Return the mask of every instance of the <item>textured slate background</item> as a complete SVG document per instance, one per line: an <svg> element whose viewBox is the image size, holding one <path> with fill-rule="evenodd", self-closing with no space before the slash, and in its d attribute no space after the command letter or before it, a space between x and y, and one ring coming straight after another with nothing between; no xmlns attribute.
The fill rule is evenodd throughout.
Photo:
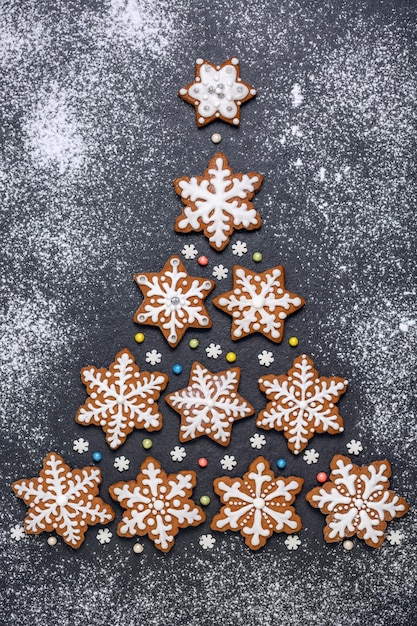
<svg viewBox="0 0 417 626"><path fill-rule="evenodd" d="M2 1L0 33L2 153L0 167L2 254L1 373L2 521L3 623L83 625L120 624L169 625L220 624L409 625L415 613L415 439L416 304L414 183L415 63L412 55L414 2L249 2L235 10L220 2L121 0L60 3ZM351 554L322 540L323 516L298 497L297 508L304 521L299 550L289 552L278 534L257 555L250 552L239 535L215 533L217 541L212 551L203 551L197 541L209 524L181 532L170 555L160 555L145 538L145 553L134 555L132 542L114 536L110 545L99 545L91 528L81 549L75 553L61 542L51 550L44 535L12 541L9 529L23 520L25 508L8 487L13 480L36 475L48 450L57 450L75 467L90 463L90 453L81 456L72 450L73 440L82 436L103 453L103 489L123 476L112 466L118 453L131 459L131 468L122 478L132 478L145 455L138 430L117 453L107 449L100 429L77 426L72 418L85 397L78 370L89 362L106 367L120 348L129 346L143 369L145 352L156 347L164 355L160 369L169 373L174 361L184 364L184 374L170 381L169 390L186 385L192 357L217 370L226 366L223 356L233 345L228 336L229 320L209 304L213 317L213 329L189 334L173 352L156 329L145 329L146 342L135 345L132 315L142 299L131 277L137 271L159 271L168 256L191 242L211 260L206 269L186 260L188 271L208 277L217 262L231 268L236 259L229 246L221 255L212 251L202 235L179 236L172 229L181 205L170 183L175 177L201 173L215 149L209 138L217 130L224 138L220 145L237 171L260 170L266 177L255 203L265 222L258 232L235 234L232 241L245 240L250 253L238 261L257 270L284 263L289 288L305 296L307 307L287 320L285 340L279 347L256 335L234 345L242 371L242 390L258 411L266 403L255 382L262 371L256 356L263 348L275 352L274 374L286 371L298 352L310 353L322 374L347 376L350 388L339 405L347 427L340 437L317 436L310 445L321 453L316 467L288 454L282 434L272 432L262 453L272 462L284 455L288 472L305 477L304 493L315 484L315 474L354 437L364 443L360 463L388 457L393 465L393 488L414 506L408 516L390 525L404 534L403 544L373 551L358 540ZM217 63L235 54L240 58L243 78L259 89L259 96L243 106L240 129L216 122L198 131L192 107L177 98L177 89L191 80L198 55ZM200 470L196 496L210 492L211 479L223 473L218 462L226 451L238 459L237 476L258 453L247 442L256 429L252 418L236 423L228 451L203 438L187 446L187 457L181 466L192 468L202 453L211 459L207 470ZM179 469L168 453L177 442L179 417L161 402L166 425L154 438L153 452L168 470ZM212 342L222 344L223 355L217 362L206 358L204 347ZM290 90L298 83L305 100L296 107ZM288 347L287 340L293 333L300 338L299 350ZM196 335L201 347L192 354L187 341ZM231 278L219 282L215 294L230 288ZM250 257L257 249L265 255L258 266ZM207 511L209 519L219 506L215 496Z"/></svg>

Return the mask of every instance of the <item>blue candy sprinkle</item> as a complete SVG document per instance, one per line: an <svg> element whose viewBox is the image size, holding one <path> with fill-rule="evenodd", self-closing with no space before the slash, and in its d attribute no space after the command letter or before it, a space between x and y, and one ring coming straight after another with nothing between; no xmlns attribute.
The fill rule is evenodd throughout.
<svg viewBox="0 0 417 626"><path fill-rule="evenodd" d="M102 459L102 453L98 451L95 452L94 451L92 457L95 462L100 462Z"/></svg>
<svg viewBox="0 0 417 626"><path fill-rule="evenodd" d="M280 469L284 469L286 467L286 463L285 459L281 458L276 461L276 462L277 467Z"/></svg>
<svg viewBox="0 0 417 626"><path fill-rule="evenodd" d="M173 373L177 375L181 374L183 370L183 369L182 365L178 364L175 364L172 368Z"/></svg>

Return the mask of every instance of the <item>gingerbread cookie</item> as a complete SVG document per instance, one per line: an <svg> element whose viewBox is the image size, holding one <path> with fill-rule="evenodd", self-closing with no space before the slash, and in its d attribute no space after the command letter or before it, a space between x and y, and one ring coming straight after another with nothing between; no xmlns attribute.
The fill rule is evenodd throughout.
<svg viewBox="0 0 417 626"><path fill-rule="evenodd" d="M144 297L144 301L134 315L134 321L140 324L158 326L171 347L175 347L179 342L188 328L209 328L213 325L204 305L204 300L213 289L215 285L213 280L190 276L187 272L180 258L175 255L169 258L160 273L141 273L133 276Z"/></svg>
<svg viewBox="0 0 417 626"><path fill-rule="evenodd" d="M239 531L244 538L247 546L253 550L257 550L262 547L273 533L283 532L291 534L300 530L302 526L301 520L292 505L297 495L302 489L304 479L293 476L287 477L275 477L268 461L260 455L250 465L247 473L241 478L225 476L215 479L214 484L214 490L220 497L224 505L214 517L210 526L212 530L225 531L229 530Z"/></svg>
<svg viewBox="0 0 417 626"><path fill-rule="evenodd" d="M24 521L26 534L36 534L55 531L69 545L74 548L78 548L83 543L88 526L99 524L106 524L114 519L114 512L112 508L97 496L101 479L101 470L96 467L85 467L81 469L71 469L59 454L50 451L44 460L43 467L38 477L16 481L11 485L14 493L25 501L29 508L28 514Z"/></svg>
<svg viewBox="0 0 417 626"><path fill-rule="evenodd" d="M216 119L220 119L230 124L239 125L240 121L240 105L256 95L256 91L252 86L241 79L240 74L239 61L236 57L232 57L220 65L215 65L200 58L196 60L195 80L179 90L178 95L185 101L195 106L197 127L202 127Z"/></svg>
<svg viewBox="0 0 417 626"><path fill-rule="evenodd" d="M349 458L342 455L334 455L330 466L332 470L328 482L309 491L306 498L311 505L327 515L324 531L325 541L329 543L339 541L355 535L364 540L368 546L379 549L384 541L387 522L397 517L401 517L407 513L409 507L406 501L389 489L389 479L391 475L391 467L388 460L377 461L361 467L354 464Z"/></svg>
<svg viewBox="0 0 417 626"><path fill-rule="evenodd" d="M173 546L179 529L198 525L205 521L206 517L202 509L190 499L196 482L196 475L194 471L183 471L173 474L167 474L161 467L158 461L151 457L147 457L141 465L140 471L135 480L127 482L119 482L110 486L109 491L112 498L117 501L126 511L118 525L117 532L120 537L148 536L159 550L169 552Z"/></svg>
<svg viewBox="0 0 417 626"><path fill-rule="evenodd" d="M305 303L303 298L285 289L284 267L280 266L269 269L262 273L258 273L241 266L233 266L233 289L218 296L213 300L214 305L232 317L231 338L237 340L256 332L261 333L275 343L279 343L283 340L284 326L284 320L289 315L302 307Z"/></svg>
<svg viewBox="0 0 417 626"><path fill-rule="evenodd" d="M174 180L175 191L181 198L185 206L174 224L176 232L185 233L203 231L211 246L221 252L229 243L230 237L235 229L242 229L251 230L259 228L262 222L259 214L255 209L251 201L263 182L263 175L255 172L244 173L234 173L228 162L227 157L219 151L210 161L202 176L182 177Z"/></svg>
<svg viewBox="0 0 417 626"><path fill-rule="evenodd" d="M160 430L162 426L162 416L159 412L157 402L161 392L166 387L168 380L168 375L158 372L141 372L135 361L134 357L128 349L123 349L116 356L109 369L90 366L82 368L81 373L82 381L86 386L89 397L85 403L79 409L75 417L77 423L85 426L93 424L102 427L106 435L106 440L111 449L116 449L124 443L128 435L136 428L151 431Z"/></svg>
<svg viewBox="0 0 417 626"><path fill-rule="evenodd" d="M259 413L257 420L257 426L266 430L274 429L278 431L283 431L288 443L288 447L294 454L298 454L307 447L309 440L317 433L337 434L343 432L343 420L336 405L341 395L345 393L348 382L344 378L334 377L320 377L311 359L306 355L300 355L293 362L292 366L287 375L267 375L259 379L259 386L270 401L264 410Z"/></svg>
<svg viewBox="0 0 417 626"><path fill-rule="evenodd" d="M228 370L216 373L211 372L196 361L192 366L188 387L169 394L164 398L170 406L181 415L181 422L179 440L185 442L195 439L204 435L224 446L229 445L233 423L254 413L254 408L241 396L237 392L240 379L240 368L235 367Z"/></svg>

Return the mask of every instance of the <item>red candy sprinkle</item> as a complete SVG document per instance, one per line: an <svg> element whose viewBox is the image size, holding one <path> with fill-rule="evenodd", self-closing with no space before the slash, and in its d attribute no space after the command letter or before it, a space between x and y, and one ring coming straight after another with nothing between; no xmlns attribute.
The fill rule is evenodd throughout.
<svg viewBox="0 0 417 626"><path fill-rule="evenodd" d="M198 465L201 467L206 467L208 465L208 461L207 458L203 457L202 457L198 459Z"/></svg>
<svg viewBox="0 0 417 626"><path fill-rule="evenodd" d="M323 472L319 472L316 477L317 481L321 483L325 483L327 481L328 477L326 473L322 471Z"/></svg>
<svg viewBox="0 0 417 626"><path fill-rule="evenodd" d="M198 263L202 266L206 266L208 263L208 258L206 256L202 255L197 259Z"/></svg>

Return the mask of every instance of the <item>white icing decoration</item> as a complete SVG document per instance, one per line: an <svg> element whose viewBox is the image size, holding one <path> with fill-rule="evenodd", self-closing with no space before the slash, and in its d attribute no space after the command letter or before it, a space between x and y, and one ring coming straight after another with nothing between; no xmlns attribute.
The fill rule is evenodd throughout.
<svg viewBox="0 0 417 626"><path fill-rule="evenodd" d="M283 282L282 273L278 268L273 268L266 273L262 277L244 268L238 268L235 273L234 289L221 296L218 300L219 305L226 308L228 313L233 316L232 335L234 339L238 339L256 330L276 341L280 341L283 333L283 324L280 320L280 314L293 308L301 306L301 299L283 289ZM260 328L254 328L253 324L257 324Z"/></svg>
<svg viewBox="0 0 417 626"><path fill-rule="evenodd" d="M319 378L312 361L303 354L295 359L292 366L295 370L292 375L279 378L273 375L264 377L263 384L267 396L271 401L263 411L258 415L257 426L268 429L285 429L285 435L292 447L296 455L305 448L317 429L323 432L341 431L342 419L337 409L334 405L330 407L329 402L336 402L346 387L346 381L341 382L339 378Z"/></svg>
<svg viewBox="0 0 417 626"><path fill-rule="evenodd" d="M198 113L204 120L211 117L217 113L230 120L236 116L238 109L235 102L246 98L249 93L248 87L244 84L237 81L237 70L233 65L229 64L218 70L209 64L204 63L200 65L200 73L201 81L197 84L193 83L190 87L188 92L190 96L196 100L198 105Z"/></svg>
<svg viewBox="0 0 417 626"><path fill-rule="evenodd" d="M191 373L189 386L176 392L169 394L166 398L169 404L177 411L186 414L186 423L181 425L180 430L182 441L193 439L204 434L224 445L228 444L231 434L232 422L253 414L253 408L237 393L239 378L236 369L229 370L214 374L198 363L194 363Z"/></svg>
<svg viewBox="0 0 417 626"><path fill-rule="evenodd" d="M329 538L335 540L360 532L360 536L370 545L379 543L385 531L386 525L385 519L392 519L403 512L405 507L400 498L388 489L389 485L389 480L386 474L390 475L390 466L387 461L379 465L374 463L359 469L359 476L355 472L358 468L344 458L336 461L337 468L333 470L330 478L334 484L328 493L324 488L318 489L318 493L311 497L319 509L324 508L326 513L333 513L332 519L326 521L330 529Z"/></svg>
<svg viewBox="0 0 417 626"><path fill-rule="evenodd" d="M142 465L140 473L135 482L121 483L123 487L115 486L110 488L112 495L129 513L124 514L118 528L118 533L123 536L132 537L137 534L142 535L147 533L157 547L164 551L168 551L174 542L174 538L178 531L173 532L172 517L176 520L175 526L183 527L203 521L201 510L193 501L189 499L194 485L193 474L185 472L170 475L168 485L166 485L166 474L150 456Z"/></svg>
<svg viewBox="0 0 417 626"><path fill-rule="evenodd" d="M145 276L145 280L136 281L147 288L146 300L137 319L142 323L151 323L157 325L166 330L168 334L167 341L172 345L178 344L178 339L190 325L206 326L211 322L207 316L203 301L214 286L214 282L194 277L191 284L187 284L190 278L186 271L179 268L180 260L176 257L171 257L169 264L172 269L166 269L160 274L152 274L149 278Z"/></svg>
<svg viewBox="0 0 417 626"><path fill-rule="evenodd" d="M273 532L293 532L299 528L299 519L291 505L295 498L294 492L299 490L301 479L294 480L278 478L272 478L268 462L261 457L254 462L255 470L250 471L241 479L236 479L230 486L222 480L218 482L216 489L219 493L224 504L230 503L230 506L224 506L211 528L219 530L231 529L243 531L250 546L254 548L260 547Z"/></svg>
<svg viewBox="0 0 417 626"><path fill-rule="evenodd" d="M162 417L155 402L166 385L167 376L159 373L140 372L138 377L139 368L128 350L122 350L116 357L111 369L115 382L110 382L107 376L102 370L93 366L82 369L82 379L89 393L96 389L99 395L95 399L91 396L79 410L76 417L76 422L85 425L93 424L102 427L106 434L106 441L112 449L119 447L134 428L157 430L162 427Z"/></svg>
<svg viewBox="0 0 417 626"><path fill-rule="evenodd" d="M211 244L218 249L222 249L230 238L228 234L231 225L235 228L252 228L260 225L260 216L249 201L257 189L261 177L257 175L250 176L243 174L234 176L232 171L223 155L219 155L215 161L215 166L208 170L209 180L203 179L200 183L196 177L180 180L181 197L184 201L189 200L196 205L184 207L184 217L178 220L177 226L181 230L201 230L201 224L207 231L207 235Z"/></svg>
<svg viewBox="0 0 417 626"><path fill-rule="evenodd" d="M97 494L99 485L101 481L101 470L92 466L68 472L63 458L56 454L50 453L44 461L45 482L41 478L25 479L21 480L14 484L14 491L30 506L25 522L26 531L30 533L37 533L42 532L52 525L56 531L64 540L68 544L77 547L82 543L87 525L91 525L99 523L105 524L112 520L114 516L110 506L105 503L99 498L89 499L91 493Z"/></svg>

